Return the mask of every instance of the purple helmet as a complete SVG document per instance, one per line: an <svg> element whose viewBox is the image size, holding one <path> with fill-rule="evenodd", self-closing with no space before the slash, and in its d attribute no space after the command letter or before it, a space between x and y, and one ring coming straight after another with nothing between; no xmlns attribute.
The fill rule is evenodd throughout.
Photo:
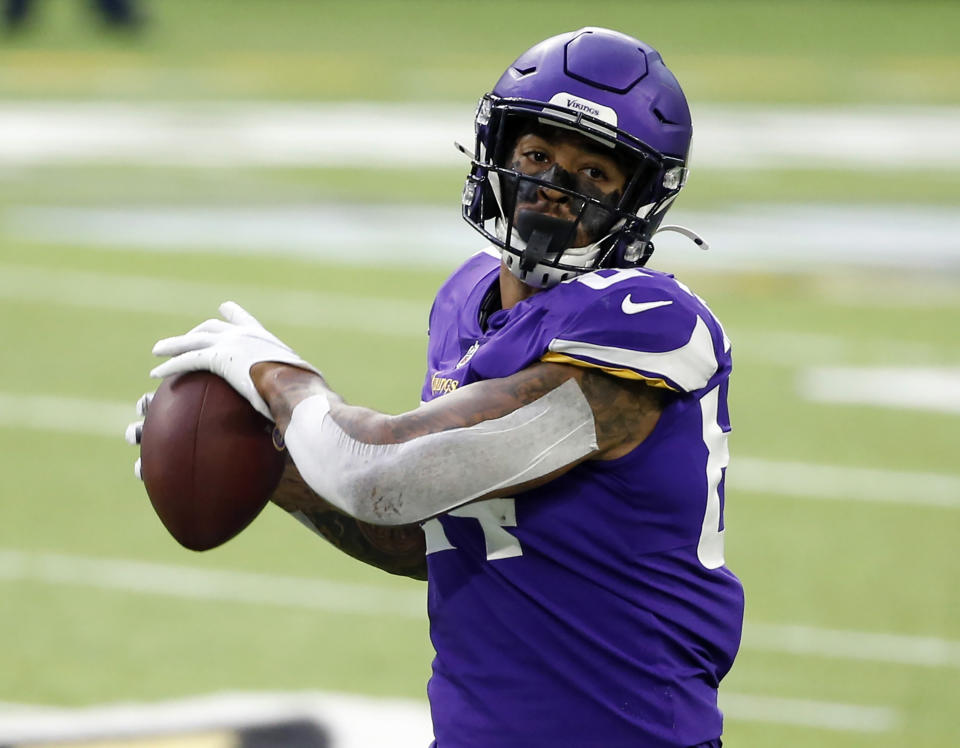
<svg viewBox="0 0 960 748"><path fill-rule="evenodd" d="M683 91L655 49L634 38L612 30L590 27L548 38L522 54L501 77L492 91L481 99L475 118L476 141L472 168L464 187L463 216L475 229L503 250L504 261L514 274L529 285L545 287L599 267L626 267L644 264L653 250L651 240L667 209L686 181L686 164L692 133L690 113ZM555 167L537 174L522 173L507 164L519 136L536 129L556 133L571 130L588 140L579 140L613 157L628 175L624 187L604 197L581 189L570 175ZM513 209L523 191L543 187L564 195L571 205L573 222ZM592 227L595 234L585 246L571 247L579 225Z"/></svg>

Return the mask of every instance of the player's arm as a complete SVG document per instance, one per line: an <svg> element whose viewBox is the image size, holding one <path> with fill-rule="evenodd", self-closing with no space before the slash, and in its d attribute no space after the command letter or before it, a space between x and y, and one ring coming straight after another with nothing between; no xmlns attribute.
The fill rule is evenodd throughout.
<svg viewBox="0 0 960 748"><path fill-rule="evenodd" d="M424 534L419 524L395 526L377 526L362 522L344 513L316 494L303 479L292 460L288 459L283 475L271 501L308 524L320 535L339 550L356 559L390 573L422 580L427 578Z"/></svg>
<svg viewBox="0 0 960 748"><path fill-rule="evenodd" d="M512 376L470 384L409 413L393 416L345 404L327 385L319 373L239 306L229 301L221 306L222 320L211 319L183 335L158 341L153 354L173 357L151 370L151 377L162 378L187 371L206 370L222 376L260 412L276 421L299 472L313 491L347 514L369 524L397 526L419 522L474 500L518 493L551 480L587 459L611 459L626 453L645 439L656 425L663 404L655 391L636 381L623 381L594 370L563 364L536 364Z"/></svg>
<svg viewBox="0 0 960 748"><path fill-rule="evenodd" d="M269 407L306 482L346 513L373 524L394 525L420 521L473 500L514 494L550 481L586 459L610 459L621 456L642 442L655 426L662 408L662 394L640 382L619 379L598 371L570 365L539 363L509 377L470 384L409 413L392 416L344 403L316 374L288 366L263 362L251 368L252 380Z"/></svg>

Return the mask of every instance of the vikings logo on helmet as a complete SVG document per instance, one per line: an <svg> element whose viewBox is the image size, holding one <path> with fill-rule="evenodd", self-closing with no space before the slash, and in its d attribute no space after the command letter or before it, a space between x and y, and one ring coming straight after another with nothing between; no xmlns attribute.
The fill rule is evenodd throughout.
<svg viewBox="0 0 960 748"><path fill-rule="evenodd" d="M653 250L651 239L684 183L692 129L688 104L678 83L655 49L625 34L601 28L586 28L547 39L522 54L504 73L492 91L481 99L475 118L476 144L463 195L463 218L501 250L505 264L519 278L532 286L545 287L599 267L626 267L645 264ZM506 163L520 134L533 128L571 130L597 143L629 172L625 187L611 196L593 193L557 165L536 174L523 174ZM573 221L514 208L523 203L524 195L543 187L564 194L572 207ZM579 230L589 241L574 242Z"/></svg>

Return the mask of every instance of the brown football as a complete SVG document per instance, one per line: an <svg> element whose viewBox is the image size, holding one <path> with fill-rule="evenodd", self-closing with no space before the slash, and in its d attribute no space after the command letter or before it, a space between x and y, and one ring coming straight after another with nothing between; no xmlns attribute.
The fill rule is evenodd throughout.
<svg viewBox="0 0 960 748"><path fill-rule="evenodd" d="M221 545L244 529L261 511L278 485L284 466L284 453L274 447L272 437L273 424L260 414L222 378L207 372L193 372L164 379L149 406L143 426L141 442L141 472L151 503L166 528L180 544L191 550L202 551Z"/></svg>

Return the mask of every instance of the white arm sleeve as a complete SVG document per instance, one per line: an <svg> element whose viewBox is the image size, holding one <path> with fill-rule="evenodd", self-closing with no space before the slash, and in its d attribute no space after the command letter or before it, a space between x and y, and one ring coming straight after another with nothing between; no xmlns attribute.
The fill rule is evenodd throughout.
<svg viewBox="0 0 960 748"><path fill-rule="evenodd" d="M504 487L520 484L543 477L590 454L598 448L593 413L576 380L570 379L544 396L504 416L470 426L417 437L398 444L373 444L361 442L346 434L331 416L326 395L315 395L304 400L295 407L284 439L290 454L306 483L328 502L361 521L382 525L398 525L422 521Z"/></svg>

